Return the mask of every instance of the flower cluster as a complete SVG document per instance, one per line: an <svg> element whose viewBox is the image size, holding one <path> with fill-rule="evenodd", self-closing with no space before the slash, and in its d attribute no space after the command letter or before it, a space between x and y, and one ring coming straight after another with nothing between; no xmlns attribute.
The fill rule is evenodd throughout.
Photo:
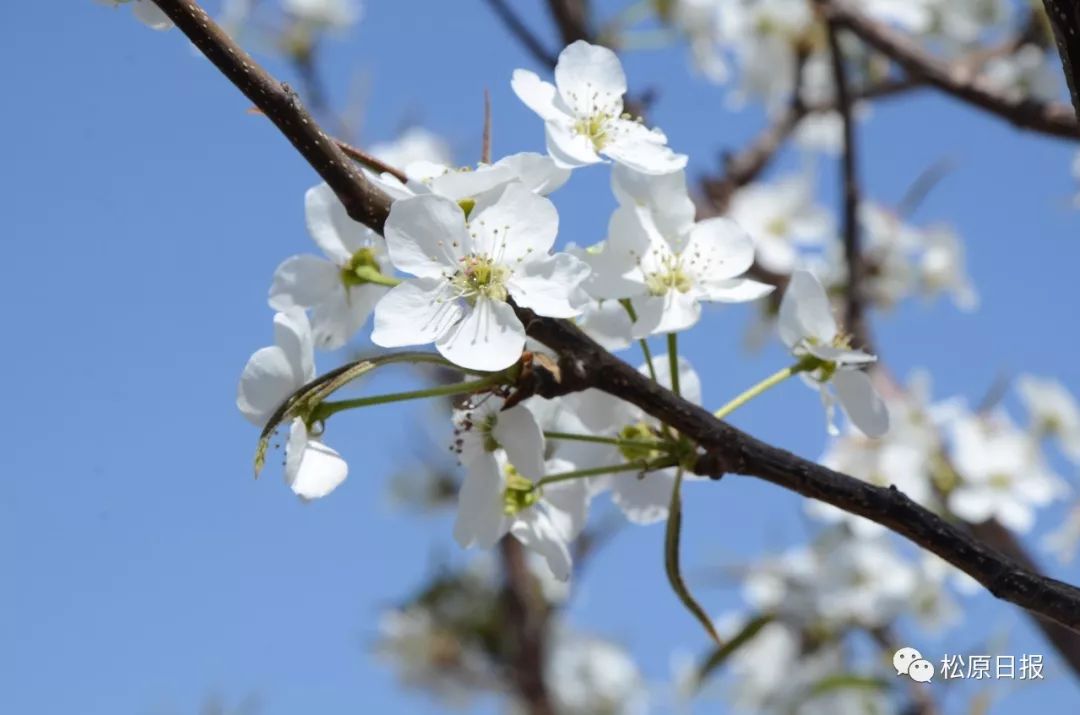
<svg viewBox="0 0 1080 715"><path fill-rule="evenodd" d="M341 349L371 322L370 341L383 348L435 345L425 356L478 379L421 393L460 395L454 415L454 451L464 468L454 535L460 546L490 548L508 534L542 557L558 580L571 578L573 541L585 526L591 500L606 492L631 523L648 524L667 520L684 473L699 451L692 442L630 403L594 389L553 399L507 400L526 361L526 321L535 316L574 321L604 344L622 348L640 340L647 358L640 372L696 404L702 401L700 380L687 360L676 355L675 336L700 322L706 304L750 302L768 295L774 286L745 277L755 260L755 240L735 219L720 217L697 220L683 169L687 158L668 149L664 135L622 114L626 81L617 57L607 49L577 41L561 53L553 85L524 70L513 73L514 91L544 119L549 155L521 153L463 170L446 164L435 143L415 132L401 148L381 148L405 162L403 172L369 175L393 199L382 237L350 218L328 185L315 186L305 194L306 227L323 255L295 255L279 264L270 286L269 303L275 312L276 345L257 351L243 371L237 402L243 414L267 433L288 422L285 468L286 483L305 500L326 495L348 474L344 460L322 441L332 414L367 401L327 402L343 369L316 378L313 351ZM795 271L780 306L780 335L796 362L784 375L800 375L820 393L831 417L835 399L862 433L876 438L887 430L889 417L865 370L875 357L850 346L850 339L838 326L823 287L810 272ZM559 217L550 195L566 183L573 169L602 162L611 159L611 185L617 204L603 242L556 252ZM738 213L750 229L766 232L777 222L823 224L801 186L793 186L772 220L757 218L750 198ZM646 341L654 335L668 336L669 354L652 357ZM407 394L371 399L381 401L412 398Z"/></svg>

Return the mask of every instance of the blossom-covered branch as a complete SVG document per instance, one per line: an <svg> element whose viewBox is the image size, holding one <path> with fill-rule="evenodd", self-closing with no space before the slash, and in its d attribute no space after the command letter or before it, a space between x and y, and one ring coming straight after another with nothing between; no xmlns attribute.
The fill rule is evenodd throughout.
<svg viewBox="0 0 1080 715"><path fill-rule="evenodd" d="M976 106L1011 123L1016 127L1068 139L1080 139L1080 123L1068 107L1059 103L1043 102L1005 96L971 72L961 71L946 62L941 61L902 34L856 10L848 0L829 0L821 5L829 19L850 30L865 42L897 63L911 75L963 101Z"/></svg>
<svg viewBox="0 0 1080 715"><path fill-rule="evenodd" d="M1080 631L1080 589L1034 573L981 543L892 488L877 487L829 469L762 442L733 427L618 360L568 321L539 316L520 306L515 311L528 334L557 352L559 369L552 371L539 365L517 388L546 396L561 395L594 387L628 402L695 443L698 454L692 466L696 472L717 477L729 472L755 476L883 524L962 569L998 596ZM222 32L193 0L159 0L158 5L213 63L269 116L332 188L351 218L381 232L389 213L389 198L350 165L335 142L316 126L293 93L272 78ZM609 150L645 161L670 161L671 157L636 130L625 129L626 146L611 145ZM521 522L522 529L542 526ZM535 498L525 491L519 498ZM564 121L552 115L548 122ZM580 161L595 160L579 154Z"/></svg>

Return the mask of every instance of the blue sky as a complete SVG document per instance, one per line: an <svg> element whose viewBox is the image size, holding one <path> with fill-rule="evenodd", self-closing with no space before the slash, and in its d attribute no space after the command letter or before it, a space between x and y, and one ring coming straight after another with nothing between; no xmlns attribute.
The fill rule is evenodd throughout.
<svg viewBox="0 0 1080 715"><path fill-rule="evenodd" d="M207 693L235 700L256 693L268 713L439 712L435 704L397 689L392 672L368 654L378 612L419 584L441 554L453 553L448 518L421 518L394 510L387 497L387 479L410 455L423 405L400 405L348 416L336 430L353 473L334 497L306 507L293 498L273 470L256 483L249 470L256 434L234 409L236 379L249 353L271 341L271 312L264 302L272 270L285 256L315 250L304 230L302 196L317 178L267 121L247 113L248 103L174 32L155 34L129 16L88 2L69 4L3 3L0 17L10 32L0 48L8 110L0 116L5 145L0 187L5 262L0 263L0 292L7 305L3 428L10 445L0 455L0 562L6 577L0 592L0 711L42 714L194 713ZM915 302L875 319L881 349L896 374L930 367L937 395L980 396L1000 373L1024 370L1054 375L1080 393L1075 283L1080 257L1080 212L1068 210L1070 146L1022 133L934 94L879 106L862 131L864 175L870 196L894 203L925 167L944 157L956 168L919 209L918 219L953 221L967 242L970 269L984 302L976 314ZM362 143L391 139L402 125L416 121L449 138L462 164L478 158L482 92L492 91L495 155L542 148L542 127L509 91L510 71L532 63L478 0L451 3L372 0L354 37L327 45L322 66L339 103L356 82L366 87ZM666 679L672 651L700 652L706 645L695 623L678 607L663 578L660 528L627 530L589 567L570 615L577 626L627 644L652 680ZM796 497L753 479L733 478L688 493L685 561L693 570L739 561L804 538L811 529ZM685 73L686 56L676 50L631 56L626 63L632 86L662 88L653 116L698 174L712 169L720 150L738 147L763 121L758 112L730 113L721 91ZM682 343L704 377L706 403L714 406L783 363L777 346L748 357L739 347L749 314L742 308L712 312ZM811 457L820 453L826 435L816 396L794 383L755 402L733 420L756 435ZM984 596L966 602L972 624L940 641L924 637L924 651L957 649L1009 632L1008 652L1050 653L1015 609ZM601 239L610 200L606 170L581 170L557 196L565 241ZM1080 689L1061 671L1049 680L1004 696L1001 713L1020 705L1054 711L1080 697ZM737 592L712 588L701 599L713 614L739 606ZM834 202L834 170L826 162L820 170L824 201ZM1080 582L1080 567L1048 564L1057 577ZM402 373L374 385L389 390L409 379ZM545 19L531 3L528 14L552 38ZM1048 510L1042 525L1056 525L1061 508ZM270 60L270 70L289 80L288 70Z"/></svg>

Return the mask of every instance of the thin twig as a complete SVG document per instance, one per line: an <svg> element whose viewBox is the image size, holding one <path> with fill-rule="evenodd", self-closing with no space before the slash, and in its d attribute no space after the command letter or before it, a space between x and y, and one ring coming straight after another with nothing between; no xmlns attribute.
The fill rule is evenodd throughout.
<svg viewBox="0 0 1080 715"><path fill-rule="evenodd" d="M958 72L954 66L935 57L905 35L861 13L847 0L823 0L821 6L826 17L851 31L867 44L887 56L915 78L920 79L954 97L1003 119L1017 127L1049 135L1073 140L1080 139L1080 123L1071 108L1061 103L1012 98L1002 94L973 72Z"/></svg>
<svg viewBox="0 0 1080 715"><path fill-rule="evenodd" d="M519 41L538 63L553 69L557 62L557 55L549 51L509 4L503 0L487 0L488 4L507 28Z"/></svg>
<svg viewBox="0 0 1080 715"><path fill-rule="evenodd" d="M845 297L845 326L852 336L854 346L872 353L871 340L865 314L866 309L862 287L864 268L861 252L859 215L860 191L858 171L858 151L853 113L853 100L851 96L846 64L841 45L837 24L831 18L826 24L836 103L842 126L841 178L842 214L842 230L844 253L847 270Z"/></svg>

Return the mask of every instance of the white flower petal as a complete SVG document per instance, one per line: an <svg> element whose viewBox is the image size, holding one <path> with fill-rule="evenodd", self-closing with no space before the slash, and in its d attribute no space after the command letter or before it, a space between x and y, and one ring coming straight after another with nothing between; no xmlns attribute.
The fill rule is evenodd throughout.
<svg viewBox="0 0 1080 715"><path fill-rule="evenodd" d="M889 428L889 415L887 407L875 390L869 376L861 370L839 369L834 374L832 380L839 402L852 423L868 437L877 438L885 434Z"/></svg>
<svg viewBox="0 0 1080 715"><path fill-rule="evenodd" d="M406 281L391 289L379 300L374 309L374 328L371 338L372 342L383 347L396 347L432 343L451 331L453 327L464 315L464 309L449 292L448 287L443 280L434 278L419 278Z"/></svg>
<svg viewBox="0 0 1080 715"><path fill-rule="evenodd" d="M556 524L565 539L571 540L577 537L586 525L589 505L591 498L589 482L585 478L547 485L543 489L543 499L550 508L549 515ZM564 460L555 459L550 462L550 473L572 470L574 465Z"/></svg>
<svg viewBox="0 0 1080 715"><path fill-rule="evenodd" d="M311 308L328 299L333 292L344 289L341 279L341 269L332 261L309 255L297 255L289 258L282 262L275 271L272 285L269 292L269 304L274 310L304 309Z"/></svg>
<svg viewBox="0 0 1080 715"><path fill-rule="evenodd" d="M544 456L544 438L540 427L532 413L524 405L517 405L509 409L498 413L491 435L504 450L511 465L526 478L535 481L543 477L545 473Z"/></svg>
<svg viewBox="0 0 1080 715"><path fill-rule="evenodd" d="M315 375L313 334L307 315L302 310L295 309L276 313L274 317L274 328L275 342L283 351L292 368L297 387L313 379Z"/></svg>
<svg viewBox="0 0 1080 715"><path fill-rule="evenodd" d="M338 453L318 440L310 439L302 418L296 418L292 423L290 437L286 447L286 460L285 481L295 493L304 500L311 500L324 497L335 489L347 478L348 466Z"/></svg>
<svg viewBox="0 0 1080 715"><path fill-rule="evenodd" d="M621 98L627 90L626 77L617 55L609 48L578 40L563 49L559 56L554 75L559 94L567 106L573 108L577 116L591 116L589 109L597 105L616 116L621 114L622 106Z"/></svg>
<svg viewBox="0 0 1080 715"><path fill-rule="evenodd" d="M580 287L590 273L589 265L567 253L558 253L538 260L526 261L513 273L507 283L507 288L517 304L522 307L534 310L538 315L559 318L579 316L587 297Z"/></svg>
<svg viewBox="0 0 1080 715"><path fill-rule="evenodd" d="M699 283L703 297L710 301L732 303L739 303L757 300L772 293L776 286L748 279L737 278L726 280L704 280Z"/></svg>
<svg viewBox="0 0 1080 715"><path fill-rule="evenodd" d="M629 473L614 475L611 481L613 500L631 522L644 525L664 520L668 517L670 502L675 479L674 470L664 470L649 473L643 477L635 473Z"/></svg>
<svg viewBox="0 0 1080 715"><path fill-rule="evenodd" d="M495 371L507 368L519 359L525 345L525 331L513 310L507 303L481 297L454 327L437 340L436 347L441 354L456 365L474 370Z"/></svg>
<svg viewBox="0 0 1080 715"><path fill-rule="evenodd" d="M530 191L521 183L515 182L506 186L498 196L487 196L478 200L469 219L468 228L472 241L472 249L480 255L496 258L504 265L511 266L519 260L536 259L547 254L553 245L558 232L558 212L551 201Z"/></svg>
<svg viewBox="0 0 1080 715"><path fill-rule="evenodd" d="M549 122L545 126L546 149L558 167L568 169L599 163L603 160L596 150L591 139L583 134L577 133L570 124L553 122Z"/></svg>
<svg viewBox="0 0 1080 715"><path fill-rule="evenodd" d="M793 348L806 337L814 338L819 343L831 343L837 333L837 326L824 288L814 275L806 271L796 271L791 277L786 291L781 302L778 327L782 339L789 348Z"/></svg>
<svg viewBox="0 0 1080 715"><path fill-rule="evenodd" d="M723 217L716 217L699 222L690 230L689 239L683 252L684 257L690 260L690 266L700 279L715 280L725 280L734 278L744 273L752 265L754 258L754 245L750 236L731 220Z"/></svg>
<svg viewBox="0 0 1080 715"><path fill-rule="evenodd" d="M381 286L369 284L341 288L312 310L311 317L313 336L316 346L323 350L333 350L344 346L353 335L365 324L375 305L390 290Z"/></svg>
<svg viewBox="0 0 1080 715"><path fill-rule="evenodd" d="M138 0L134 4L133 13L137 19L153 29L161 31L169 29L174 26L172 21L155 3L150 0Z"/></svg>
<svg viewBox="0 0 1080 715"><path fill-rule="evenodd" d="M518 98L545 121L564 120L568 119L566 114L556 103L557 92L555 86L548 82L541 80L535 72L522 69L518 69L513 72L511 86Z"/></svg>
<svg viewBox="0 0 1080 715"><path fill-rule="evenodd" d="M693 294L670 289L662 296L649 296L631 299L638 318L633 325L632 335L636 340L658 334L666 334L681 331L693 326L701 319L701 305Z"/></svg>
<svg viewBox="0 0 1080 715"><path fill-rule="evenodd" d="M309 189L305 194L305 213L307 228L313 239L329 258L340 266L346 264L355 252L372 243L378 237L370 229L349 217L343 205L332 190L325 182Z"/></svg>
<svg viewBox="0 0 1080 715"><path fill-rule="evenodd" d="M296 384L293 369L281 348L276 346L262 348L253 354L243 369L238 388L237 407L248 420L258 427L263 427L273 412L300 385Z"/></svg>
<svg viewBox="0 0 1080 715"><path fill-rule="evenodd" d="M483 548L492 548L506 531L509 526L503 512L503 482L498 463L494 455L489 453L469 465L458 495L458 509L454 527L454 538L463 549L475 545Z"/></svg>
<svg viewBox="0 0 1080 715"><path fill-rule="evenodd" d="M568 547L563 536L549 518L540 510L534 507L519 514L510 531L525 547L541 555L556 578L562 581L569 580L572 570L572 562Z"/></svg>
<svg viewBox="0 0 1080 715"><path fill-rule="evenodd" d="M393 203L385 225L385 234L388 252L393 265L400 270L421 278L438 278L448 270L458 271L460 258L472 250L462 209L458 204L444 197L433 195L422 195L398 200Z"/></svg>
<svg viewBox="0 0 1080 715"><path fill-rule="evenodd" d="M684 154L677 154L664 143L666 140L662 134L630 120L615 119L608 122L611 126L608 131L610 137L601 149L601 153L620 163L638 171L649 174L666 174L684 169L689 158Z"/></svg>
<svg viewBox="0 0 1080 715"><path fill-rule="evenodd" d="M523 152L505 157L496 162L493 166L506 169L529 190L540 195L548 195L562 186L568 179L571 172L567 169L558 166L550 156L529 152Z"/></svg>

